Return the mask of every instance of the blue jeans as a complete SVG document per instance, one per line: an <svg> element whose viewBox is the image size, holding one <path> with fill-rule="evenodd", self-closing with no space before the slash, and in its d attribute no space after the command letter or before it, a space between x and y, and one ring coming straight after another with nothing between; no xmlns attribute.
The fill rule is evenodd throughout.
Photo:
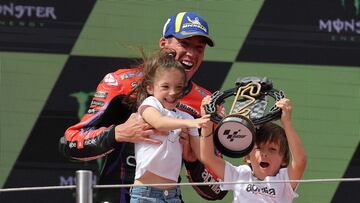
<svg viewBox="0 0 360 203"><path fill-rule="evenodd" d="M161 189L153 187L145 186L133 186L131 189L130 195L131 195L130 203L181 203L180 195L181 193L179 185L175 188L171 189Z"/></svg>

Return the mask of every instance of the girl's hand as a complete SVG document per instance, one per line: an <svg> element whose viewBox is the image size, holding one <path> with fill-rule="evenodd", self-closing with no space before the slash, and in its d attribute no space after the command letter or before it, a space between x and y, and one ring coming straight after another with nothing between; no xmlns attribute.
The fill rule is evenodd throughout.
<svg viewBox="0 0 360 203"><path fill-rule="evenodd" d="M194 127L199 128L205 127L211 124L210 117L210 115L203 115L202 117L192 120L192 121L194 125Z"/></svg>

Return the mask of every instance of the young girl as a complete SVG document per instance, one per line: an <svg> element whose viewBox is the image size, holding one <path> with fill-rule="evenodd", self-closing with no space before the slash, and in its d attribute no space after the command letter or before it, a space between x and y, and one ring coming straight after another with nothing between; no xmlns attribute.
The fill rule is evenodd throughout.
<svg viewBox="0 0 360 203"><path fill-rule="evenodd" d="M186 130L190 135L190 140L192 136L198 136L198 130L204 123L211 123L208 115L202 117L198 119L194 119L190 114L180 111L176 107L179 100L184 94L186 84L185 73L184 69L181 63L175 60L175 52L162 51L154 57L145 60L143 65L144 71L144 78L136 89L137 102L139 105L138 112L144 120L158 131L164 133L150 137L161 141L160 145L146 143L144 142L135 144L136 171L134 185L147 184L177 183L181 168L183 147L179 140L183 128L187 128ZM181 202L179 197L181 188L173 186L156 187L134 186L131 191L131 202ZM189 150L189 144L187 144L185 149Z"/></svg>
<svg viewBox="0 0 360 203"><path fill-rule="evenodd" d="M292 107L289 99L284 98L275 104L282 109L281 121L283 128L271 122L265 124L258 129L256 133L256 143L250 154L245 157L246 165L234 166L230 163L214 155L213 151L214 149L212 131L212 124L203 126L202 130L207 132L201 134L210 136L202 136L200 140L200 158L203 163L216 173L217 176L225 182L246 181L244 182L261 181L265 183L226 184L220 186L222 190L234 190L234 198L233 202L292 202L293 199L298 196L295 191L298 183L294 182L288 183L266 183L264 181L283 180L298 180L302 177L306 164L306 155L301 141L291 122L291 111ZM209 96L203 99L203 105L209 102ZM291 154L291 163L288 162Z"/></svg>

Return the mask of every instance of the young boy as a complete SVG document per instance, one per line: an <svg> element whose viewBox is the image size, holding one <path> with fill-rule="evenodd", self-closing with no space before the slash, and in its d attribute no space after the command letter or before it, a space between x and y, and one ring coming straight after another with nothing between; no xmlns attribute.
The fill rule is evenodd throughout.
<svg viewBox="0 0 360 203"><path fill-rule="evenodd" d="M257 181L264 181L264 183L230 184L225 184L221 186L222 190L234 190L234 198L233 202L292 202L293 199L298 196L295 191L298 183L294 182L288 183L266 183L266 181L291 180L298 180L302 177L306 164L306 156L303 145L297 133L292 125L291 120L292 105L289 99L283 98L275 104L282 109L281 121L283 128L275 124L270 122L263 125L256 131L256 143L250 154L245 157L246 165L234 166L230 163L218 157L214 156L214 148L212 132L212 125L203 126L201 134L210 136L202 136L200 142L200 157L202 162L208 167L221 179L225 182L244 181L248 182ZM206 97L203 101L203 105L209 102L210 98ZM289 160L291 154L291 163Z"/></svg>

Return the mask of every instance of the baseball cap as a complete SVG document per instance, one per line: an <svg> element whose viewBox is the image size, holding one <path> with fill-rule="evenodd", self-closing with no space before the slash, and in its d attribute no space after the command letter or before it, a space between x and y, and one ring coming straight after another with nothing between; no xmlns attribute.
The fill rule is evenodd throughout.
<svg viewBox="0 0 360 203"><path fill-rule="evenodd" d="M194 36L203 36L206 41L207 44L212 47L214 46L214 42L209 35L209 30L208 25L204 18L197 14L198 13L190 12L180 12L175 15L170 17L166 22L163 29L163 37L167 38L173 36L176 38L181 39L188 38Z"/></svg>

